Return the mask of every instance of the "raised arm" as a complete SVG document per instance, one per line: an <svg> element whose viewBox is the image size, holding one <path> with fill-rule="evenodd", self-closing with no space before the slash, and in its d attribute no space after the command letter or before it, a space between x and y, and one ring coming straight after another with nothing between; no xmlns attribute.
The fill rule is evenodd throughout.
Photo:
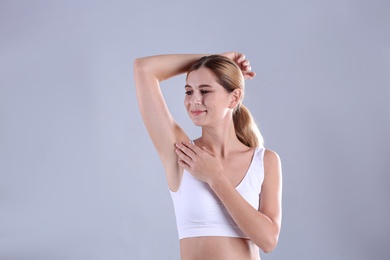
<svg viewBox="0 0 390 260"><path fill-rule="evenodd" d="M167 177L169 187L174 190L180 185L180 167L177 162L174 144L183 141L188 140L187 136L181 128L177 124L172 117L167 107L160 88L160 82L172 77L186 72L190 66L204 55L196 54L179 54L175 55L162 55L139 58L134 61L134 73L137 96L139 106L142 117L148 132L163 164Z"/></svg>

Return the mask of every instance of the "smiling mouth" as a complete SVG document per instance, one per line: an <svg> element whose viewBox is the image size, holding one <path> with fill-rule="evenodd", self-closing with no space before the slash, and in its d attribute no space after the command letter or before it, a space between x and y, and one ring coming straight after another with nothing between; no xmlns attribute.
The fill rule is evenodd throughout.
<svg viewBox="0 0 390 260"><path fill-rule="evenodd" d="M207 112L207 110L192 110L191 113L192 115L197 116L203 113Z"/></svg>

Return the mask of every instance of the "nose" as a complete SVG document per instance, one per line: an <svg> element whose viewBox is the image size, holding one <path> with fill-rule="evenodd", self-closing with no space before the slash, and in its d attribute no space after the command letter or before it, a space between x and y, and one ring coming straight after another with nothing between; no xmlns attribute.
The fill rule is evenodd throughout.
<svg viewBox="0 0 390 260"><path fill-rule="evenodd" d="M200 95L194 94L193 93L192 100L193 104L197 105L201 105L202 104L202 100Z"/></svg>

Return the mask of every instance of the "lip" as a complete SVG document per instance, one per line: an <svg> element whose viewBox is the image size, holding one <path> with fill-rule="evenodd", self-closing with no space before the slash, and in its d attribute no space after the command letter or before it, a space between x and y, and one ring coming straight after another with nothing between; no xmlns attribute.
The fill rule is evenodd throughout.
<svg viewBox="0 0 390 260"><path fill-rule="evenodd" d="M191 114L195 116L197 116L201 114L206 112L208 110L191 110Z"/></svg>

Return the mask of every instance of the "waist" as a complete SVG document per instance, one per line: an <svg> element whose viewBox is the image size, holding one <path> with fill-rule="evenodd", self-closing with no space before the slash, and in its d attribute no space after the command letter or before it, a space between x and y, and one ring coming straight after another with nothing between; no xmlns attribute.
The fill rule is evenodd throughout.
<svg viewBox="0 0 390 260"><path fill-rule="evenodd" d="M197 237L185 238L180 240L180 244L181 260L188 260L199 259L206 260L210 259L215 260L235 260L239 259L246 260L260 260L259 249L251 240L240 238L224 237L210 236L208 237Z"/></svg>
<svg viewBox="0 0 390 260"><path fill-rule="evenodd" d="M227 223L223 224L213 223L205 224L207 223L198 223L194 222L192 225L182 226L178 226L179 239L194 237L223 237L244 238L248 238L233 221L233 223Z"/></svg>

